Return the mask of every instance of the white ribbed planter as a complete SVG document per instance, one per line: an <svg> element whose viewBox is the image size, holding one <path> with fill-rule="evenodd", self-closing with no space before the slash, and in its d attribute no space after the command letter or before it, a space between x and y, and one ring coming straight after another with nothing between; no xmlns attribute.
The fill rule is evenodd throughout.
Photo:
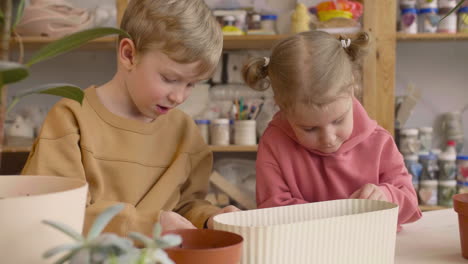
<svg viewBox="0 0 468 264"><path fill-rule="evenodd" d="M26 263L43 264L54 262L50 259L46 260L42 258L43 253L51 248L72 242L69 237L47 225L43 224L42 220L50 220L68 225L78 232L82 231L84 220L85 207L87 194L87 183L78 180L62 177L40 176L0 176L0 249L1 263L21 264Z"/></svg>
<svg viewBox="0 0 468 264"><path fill-rule="evenodd" d="M360 264L394 264L394 259L398 212L398 206L392 203L379 201L346 199L340 200L246 211L222 214L215 217L214 222L215 229L223 230L236 233L244 237L242 264L283 264L287 263L302 264L318 263L323 264L333 263Z"/></svg>

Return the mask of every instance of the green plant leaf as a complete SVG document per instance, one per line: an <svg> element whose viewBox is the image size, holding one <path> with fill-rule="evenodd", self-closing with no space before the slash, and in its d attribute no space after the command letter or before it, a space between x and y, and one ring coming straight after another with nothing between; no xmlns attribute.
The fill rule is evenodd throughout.
<svg viewBox="0 0 468 264"><path fill-rule="evenodd" d="M34 64L54 57L79 47L92 40L106 36L111 35L123 35L130 38L130 35L126 32L120 29L107 27L108 28L95 28L78 32L62 38L47 45L38 51L25 65L30 66Z"/></svg>
<svg viewBox="0 0 468 264"><path fill-rule="evenodd" d="M12 28L15 29L17 25L18 25L21 20L23 16L25 5L25 0L20 0L17 11L14 23L13 22Z"/></svg>
<svg viewBox="0 0 468 264"><path fill-rule="evenodd" d="M2 84L4 85L12 83L18 82L24 79L29 75L29 71L28 70L24 65L14 62L4 61L0 61L0 75L1 73L0 79L2 80Z"/></svg>
<svg viewBox="0 0 468 264"><path fill-rule="evenodd" d="M124 204L118 204L108 208L100 214L94 222L92 226L87 235L87 240L90 241L96 239L103 230L112 219L114 217L121 211L124 209Z"/></svg>
<svg viewBox="0 0 468 264"><path fill-rule="evenodd" d="M73 255L75 255L79 250L80 249L76 249L74 250L69 253L65 255L61 258L55 262L53 263L56 264L62 264L70 260Z"/></svg>
<svg viewBox="0 0 468 264"><path fill-rule="evenodd" d="M139 241L143 243L147 248L153 246L151 245L155 245L155 241L154 241L148 237L140 233L134 232L130 232L128 236L133 239Z"/></svg>
<svg viewBox="0 0 468 264"><path fill-rule="evenodd" d="M49 84L43 85L23 93L14 96L10 104L7 109L7 113L23 98L30 95L35 94L46 94L58 96L74 100L82 104L84 97L84 91L78 87L70 84L63 84L60 83L56 84Z"/></svg>
<svg viewBox="0 0 468 264"><path fill-rule="evenodd" d="M159 238L160 238L162 231L162 227L160 223L158 222L156 223L155 223L153 231L153 239L155 240Z"/></svg>
<svg viewBox="0 0 468 264"><path fill-rule="evenodd" d="M3 24L4 22L4 15L2 10L0 8L0 24Z"/></svg>
<svg viewBox="0 0 468 264"><path fill-rule="evenodd" d="M459 8L461 7L461 6L465 1L466 0L461 0L458 4L443 17L440 19L439 23L454 12Z"/></svg>
<svg viewBox="0 0 468 264"><path fill-rule="evenodd" d="M179 245L182 243L182 239L180 235L173 234L169 234L165 235L156 241L157 242L157 246L162 249Z"/></svg>
<svg viewBox="0 0 468 264"><path fill-rule="evenodd" d="M67 245L62 245L51 249L47 251L43 254L43 258L49 258L55 255L64 251L73 251L82 247L82 245L80 244L65 244Z"/></svg>
<svg viewBox="0 0 468 264"><path fill-rule="evenodd" d="M78 242L83 242L84 240L83 236L77 232L75 231L70 227L66 225L56 222L48 220L44 220L43 223L48 225L62 232L67 235L73 239Z"/></svg>

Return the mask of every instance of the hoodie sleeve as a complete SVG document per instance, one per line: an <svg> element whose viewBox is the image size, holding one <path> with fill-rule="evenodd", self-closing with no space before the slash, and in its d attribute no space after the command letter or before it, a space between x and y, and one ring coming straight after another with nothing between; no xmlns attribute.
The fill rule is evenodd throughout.
<svg viewBox="0 0 468 264"><path fill-rule="evenodd" d="M258 208L265 208L289 205L309 203L308 202L298 197L293 197L293 196L287 183L286 178L274 154L278 152L280 156L282 152L274 151L274 148L276 140L272 134L265 133L260 142L257 156L256 167L256 199Z"/></svg>
<svg viewBox="0 0 468 264"><path fill-rule="evenodd" d="M404 164L403 158L396 146L390 134L384 143L381 155L379 176L380 180L379 187L386 195L388 197L389 201L399 205L399 212L398 223L399 225L416 221L422 216L421 212L418 206L418 201L416 193L412 184L411 176L408 172Z"/></svg>

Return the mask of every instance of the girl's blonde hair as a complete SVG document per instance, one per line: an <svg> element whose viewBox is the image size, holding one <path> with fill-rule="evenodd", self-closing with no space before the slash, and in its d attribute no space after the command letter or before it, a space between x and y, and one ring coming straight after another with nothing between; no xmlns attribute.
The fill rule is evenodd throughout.
<svg viewBox="0 0 468 264"><path fill-rule="evenodd" d="M164 53L177 62L182 63L189 63L201 61L199 70L201 74L213 72L218 62L221 55L223 43L223 36L220 26L203 0L131 0L122 18L121 28L130 34L135 45L138 57L142 55L146 52L150 50L156 49Z"/></svg>
<svg viewBox="0 0 468 264"><path fill-rule="evenodd" d="M315 107L320 107L332 102L338 98L347 94L351 94L356 84L358 69L369 42L369 36L366 32L359 33L355 39L350 40L349 46L344 44L349 43L348 38L341 36L337 38L325 32L319 31L309 31L292 36L281 41L274 46L270 58L253 58L243 67L243 77L247 85L257 90L264 90L272 86L275 96L275 100L282 110L288 111L293 110L298 103L309 105Z"/></svg>

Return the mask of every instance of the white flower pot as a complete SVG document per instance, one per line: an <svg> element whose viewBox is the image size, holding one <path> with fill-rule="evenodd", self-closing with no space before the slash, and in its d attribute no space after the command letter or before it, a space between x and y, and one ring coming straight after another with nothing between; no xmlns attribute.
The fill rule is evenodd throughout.
<svg viewBox="0 0 468 264"><path fill-rule="evenodd" d="M2 263L22 264L31 263L37 264L54 263L51 259L46 260L42 257L44 252L56 246L66 244L72 241L69 237L47 225L42 223L43 220L49 220L66 224L78 232L82 232L88 186L85 182L70 178L46 176L0 176L0 254Z"/></svg>

